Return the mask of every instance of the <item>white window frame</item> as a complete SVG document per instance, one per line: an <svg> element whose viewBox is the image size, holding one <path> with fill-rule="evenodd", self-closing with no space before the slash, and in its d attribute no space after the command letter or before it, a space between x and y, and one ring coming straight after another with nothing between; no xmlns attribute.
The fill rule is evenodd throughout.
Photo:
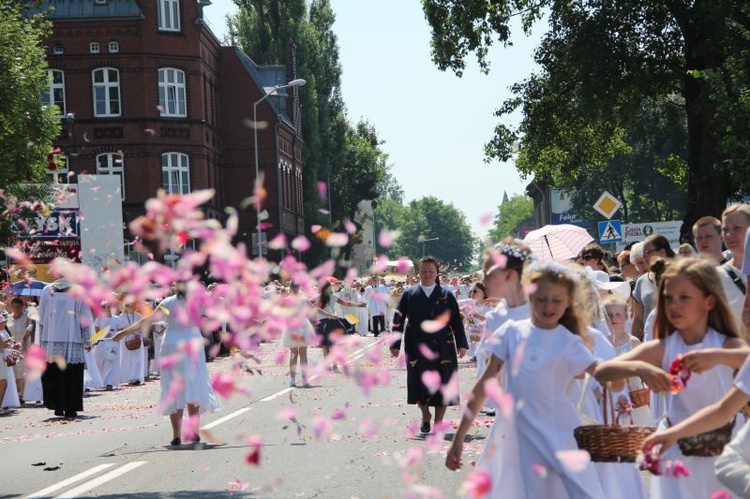
<svg viewBox="0 0 750 499"><path fill-rule="evenodd" d="M184 71L174 68L160 68L158 71L158 87L160 111L161 116L174 117L187 117L186 86L186 75Z"/></svg>
<svg viewBox="0 0 750 499"><path fill-rule="evenodd" d="M90 53L100 53L101 51L101 44L100 46L99 42L91 42L90 45Z"/></svg>
<svg viewBox="0 0 750 499"><path fill-rule="evenodd" d="M181 30L180 23L180 0L157 0L158 24L158 30L163 31L178 32Z"/></svg>
<svg viewBox="0 0 750 499"><path fill-rule="evenodd" d="M48 83L48 87L42 96L42 104L45 106L57 105L59 110L58 116L65 116L66 112L65 80L64 71L56 69L47 69ZM55 92L60 90L61 96L61 100L59 103L55 97ZM61 82L55 82L55 75L60 75Z"/></svg>
<svg viewBox="0 0 750 499"><path fill-rule="evenodd" d="M108 44L108 52L111 53L118 53L119 51L119 42L115 41L110 41Z"/></svg>
<svg viewBox="0 0 750 499"><path fill-rule="evenodd" d="M183 153L175 152L162 153L161 163L162 167L162 188L169 194L187 194L191 192L189 167L189 156Z"/></svg>
<svg viewBox="0 0 750 499"><path fill-rule="evenodd" d="M69 174L70 169L69 164L69 158L66 156L58 156L58 160L62 160L63 164L56 163L57 166L55 171L46 171L47 175L54 178L57 173L58 184L66 184L77 183L72 181L73 179Z"/></svg>
<svg viewBox="0 0 750 499"><path fill-rule="evenodd" d="M104 67L92 71L92 80L94 115L96 117L112 117L121 115L120 84L119 70L111 67ZM104 111L100 113L96 104L101 101L104 105ZM98 73L103 75L101 83L96 81ZM103 92L103 99L98 99L98 90ZM111 71L116 77L115 81L110 81ZM116 103L117 109L113 110L113 103ZM115 92L115 97L111 94Z"/></svg>
<svg viewBox="0 0 750 499"><path fill-rule="evenodd" d="M121 153L110 152L96 155L96 171L98 175L118 175L120 179L121 199L125 199L124 156Z"/></svg>
<svg viewBox="0 0 750 499"><path fill-rule="evenodd" d="M63 44L59 43L58 43L53 46L53 55L63 55L64 53L64 48Z"/></svg>

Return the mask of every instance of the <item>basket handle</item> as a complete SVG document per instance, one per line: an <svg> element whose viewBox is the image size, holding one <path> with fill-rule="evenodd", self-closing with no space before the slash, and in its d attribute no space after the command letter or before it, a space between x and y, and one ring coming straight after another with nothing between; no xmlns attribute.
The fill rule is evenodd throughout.
<svg viewBox="0 0 750 499"><path fill-rule="evenodd" d="M613 399L609 381L603 387L603 419L604 425L609 425L611 420L613 426L617 425L617 420L615 414L615 405ZM607 403L609 401L610 409L610 418L608 422Z"/></svg>

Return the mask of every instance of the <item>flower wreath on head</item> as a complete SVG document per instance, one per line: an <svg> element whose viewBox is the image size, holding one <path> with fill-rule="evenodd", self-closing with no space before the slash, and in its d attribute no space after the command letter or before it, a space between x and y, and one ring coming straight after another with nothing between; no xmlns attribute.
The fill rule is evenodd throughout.
<svg viewBox="0 0 750 499"><path fill-rule="evenodd" d="M494 249L500 253L506 256L511 256L520 260L523 262L535 262L536 258L533 253L529 250L522 249L521 247L511 245L504 242L499 242L494 245Z"/></svg>
<svg viewBox="0 0 750 499"><path fill-rule="evenodd" d="M526 272L530 273L537 272L549 272L566 276L572 279L576 282L580 282L581 276L579 272L578 272L570 266L560 262L554 261L538 262L540 261L533 261Z"/></svg>

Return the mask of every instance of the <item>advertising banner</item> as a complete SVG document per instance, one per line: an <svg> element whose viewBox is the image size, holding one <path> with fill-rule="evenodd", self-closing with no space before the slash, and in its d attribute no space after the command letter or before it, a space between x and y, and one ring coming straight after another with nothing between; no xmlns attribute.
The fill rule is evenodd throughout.
<svg viewBox="0 0 750 499"><path fill-rule="evenodd" d="M622 241L616 244L617 251L622 251L627 244L642 241L647 237L653 234L659 234L665 236L669 241L672 248L676 250L679 246L680 231L683 221L670 221L666 222L655 222L632 224L622 224Z"/></svg>

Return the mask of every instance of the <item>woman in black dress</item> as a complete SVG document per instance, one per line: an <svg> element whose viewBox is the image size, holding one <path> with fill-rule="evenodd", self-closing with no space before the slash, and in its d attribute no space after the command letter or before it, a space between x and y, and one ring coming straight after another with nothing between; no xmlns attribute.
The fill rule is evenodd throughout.
<svg viewBox="0 0 750 499"><path fill-rule="evenodd" d="M429 433L432 415L428 407L435 407L435 424L442 422L448 405L456 405L460 402L457 395L446 400L441 389L432 392L423 380L423 374L432 370L439 375L442 389L446 386L458 368L457 358L463 358L469 348L456 298L453 294L442 288L437 280L438 274L438 261L433 257L424 257L418 263L420 283L413 285L401 295L394 319L394 331L403 333L403 340L407 363L407 404L418 404L422 417L421 433ZM398 340L391 346L391 353L395 358L399 354L402 340ZM431 327L423 328L424 321L431 321ZM440 327L435 331L436 324Z"/></svg>

